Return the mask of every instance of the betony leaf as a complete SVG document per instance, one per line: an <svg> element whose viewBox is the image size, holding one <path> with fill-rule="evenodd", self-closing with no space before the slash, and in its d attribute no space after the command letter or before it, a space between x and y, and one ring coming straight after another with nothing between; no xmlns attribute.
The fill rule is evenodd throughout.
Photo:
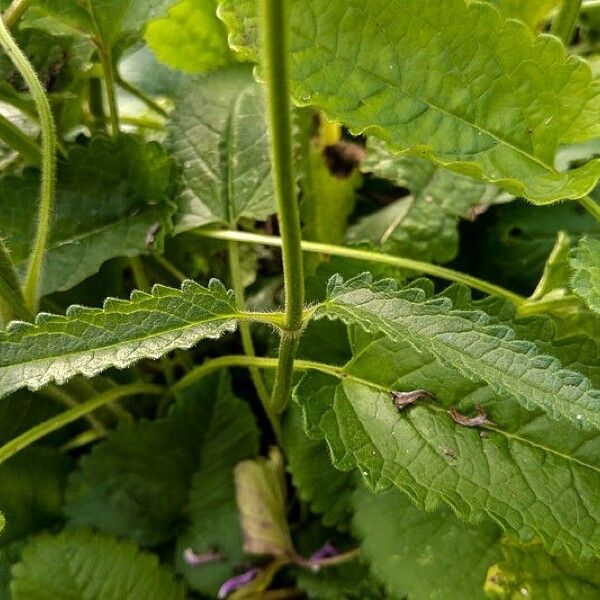
<svg viewBox="0 0 600 600"><path fill-rule="evenodd" d="M183 600L185 596L183 585L175 580L172 572L166 567L160 565L157 556L139 552L135 544L84 530L66 530L57 535L44 534L32 540L24 549L20 563L13 567L12 596L13 600L55 600L59 598L82 600L93 598L99 600L116 600L126 598L132 600Z"/></svg>
<svg viewBox="0 0 600 600"><path fill-rule="evenodd" d="M235 66L199 79L183 90L168 125L170 147L173 155L181 164L182 169L178 199L179 209L176 219L176 231L178 232L212 223L223 223L233 227L240 218L265 219L274 213L274 204L263 95L263 90L253 79L248 66Z"/></svg>
<svg viewBox="0 0 600 600"><path fill-rule="evenodd" d="M173 171L172 162L161 147L155 143L148 144L134 135L122 134L114 140L102 135L92 138L87 145L73 146L68 160L59 166L56 202L41 282L41 294L47 294L59 290L67 290L96 272L107 259L120 256L134 256L162 249L164 235L171 227L171 218L174 208L167 199ZM18 270L24 273L35 232L39 190L38 172L30 170L22 177L6 177L0 180L0 227ZM148 238L148 230L156 231L152 238Z"/></svg>
<svg viewBox="0 0 600 600"><path fill-rule="evenodd" d="M235 330L238 313L232 295L216 280L211 281L208 288L187 280L180 290L157 285L150 293L134 291L130 300L107 299L102 309L73 306L68 309L66 316L39 314L35 324L12 322L0 336L0 397L23 387L34 390L52 381L62 384L75 375L80 374L90 377L110 367L124 368L143 358L158 358L175 349L187 349L202 339L215 338Z"/></svg>
<svg viewBox="0 0 600 600"><path fill-rule="evenodd" d="M496 6L505 14L509 17L518 19L524 22L533 29L537 29L544 18L548 17L552 10L559 6L561 0L485 0ZM468 0L471 2L478 0Z"/></svg>
<svg viewBox="0 0 600 600"><path fill-rule="evenodd" d="M462 0L292 0L290 14L292 91L297 104L319 106L331 121L343 122L355 134L366 132L385 140L396 152L422 156L456 172L486 181L540 205L566 198L579 198L589 193L600 177L599 158L570 171L560 172L554 167L558 145L591 139L599 134L600 87L592 78L589 66L578 58L568 56L557 38L545 35L534 37L524 24L504 16L492 5L477 2L468 5ZM245 57L257 57L258 41L255 0L223 0L219 14L230 30L230 45Z"/></svg>
<svg viewBox="0 0 600 600"><path fill-rule="evenodd" d="M345 282L339 277L330 279L327 299L316 313L317 317L337 318L349 325L359 325L371 334L380 334L397 343L408 341L415 350L429 352L473 381L485 382L497 393L511 397L530 409L540 408L556 419L564 419L584 428L600 428L600 390L594 388L590 381L580 374L563 368L559 361L540 352L532 343L519 339L508 326L499 326L483 313L476 311L453 310L452 302L446 298L427 301L424 293L415 288L399 291L390 279L373 284L369 274Z"/></svg>
<svg viewBox="0 0 600 600"><path fill-rule="evenodd" d="M396 491L375 495L362 488L355 493L354 500L356 511L353 524L361 540L361 555L371 563L371 571L384 584L391 598L423 598L443 600L458 600L481 597L488 567L500 558L500 529L492 523L485 522L476 527L466 526L446 509L428 513L418 510L402 495Z"/></svg>
<svg viewBox="0 0 600 600"><path fill-rule="evenodd" d="M572 287L576 294L583 298L589 307L597 313L600 313L600 240L591 238L583 238L579 243L570 262L574 272L571 281Z"/></svg>
<svg viewBox="0 0 600 600"><path fill-rule="evenodd" d="M173 68L189 73L200 73L222 67L232 62L232 54L228 46L225 28L216 15L217 0L181 0L169 9L168 15L150 22L146 28L145 37L147 44L155 53L159 61Z"/></svg>

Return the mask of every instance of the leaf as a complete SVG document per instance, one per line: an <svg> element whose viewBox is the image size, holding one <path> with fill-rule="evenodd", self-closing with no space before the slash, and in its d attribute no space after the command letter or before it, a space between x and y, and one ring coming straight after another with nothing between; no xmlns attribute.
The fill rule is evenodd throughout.
<svg viewBox="0 0 600 600"><path fill-rule="evenodd" d="M111 537L86 531L67 530L57 535L44 534L36 538L23 550L21 562L13 568L13 581L11 589L13 600L54 600L58 598L108 600L183 600L185 596L183 587L166 567L160 565L156 556L139 552L138 548L131 542L117 541Z"/></svg>
<svg viewBox="0 0 600 600"><path fill-rule="evenodd" d="M80 461L79 469L69 479L65 511L74 527L89 526L102 532L133 539L142 546L156 546L174 539L185 522L184 509L190 501L186 514L190 514L192 530L183 534L186 541L197 552L207 551L213 544L220 547L219 533L230 543L222 551L242 551L235 509L232 470L236 457L245 458L253 456L257 450L257 435L252 415L246 405L233 395L229 378L222 373L212 375L178 395L176 403L167 418L122 426ZM211 487L214 500L222 502L221 506L211 503ZM232 453L219 456L218 452L226 448ZM220 514L229 518L218 526ZM199 481L202 485L203 498L199 498ZM234 530L223 531L223 523ZM206 486L207 476L212 483Z"/></svg>
<svg viewBox="0 0 600 600"><path fill-rule="evenodd" d="M66 316L39 314L35 324L13 322L0 336L0 397L25 386L35 390L52 381L62 384L75 375L80 374L91 377L110 367L124 368L143 358L158 358L175 349L187 349L202 339L215 338L235 330L237 313L232 293L226 291L221 283L213 279L207 288L187 279L180 290L157 285L150 294L138 291L133 292L129 301L107 298L102 309L73 306L68 309Z"/></svg>
<svg viewBox="0 0 600 600"><path fill-rule="evenodd" d="M385 140L396 152L416 155L457 172L486 181L540 205L564 198L579 198L589 193L600 177L600 160L596 159L572 171L560 172L553 166L559 145L598 137L600 90L586 62L567 56L560 42L552 36L534 37L524 24L504 17L491 5L480 3L467 4L462 0L391 0L293 0L289 18L291 33L291 75L293 96L298 104L318 106L330 120L345 123L354 135L365 132ZM223 0L219 14L230 30L230 45L244 56L256 57L257 46L256 7L254 0Z"/></svg>
<svg viewBox="0 0 600 600"><path fill-rule="evenodd" d="M561 231L557 235L556 243L546 262L542 276L530 299L536 301L564 296L569 294L569 283L571 271L569 263L569 255L571 247L571 241L568 235Z"/></svg>
<svg viewBox="0 0 600 600"><path fill-rule="evenodd" d="M564 422L551 420L539 410L530 413L507 395L498 395L484 382L473 382L423 348L416 350L410 341L397 342L364 334L358 327L352 336L354 358L342 370L339 378L311 373L305 376L293 394L302 408L306 430L311 438L326 440L336 468L346 471L356 468L361 472L369 487L378 492L397 487L411 498L420 509L433 510L445 503L461 518L473 523L489 518L523 541L539 538L551 552L566 552L577 558L600 556L600 535L596 526L600 519L600 472L597 466L600 444L597 432L583 432ZM445 410L451 406L468 415L474 412L479 404L496 425L482 432L455 424ZM569 358L576 364L587 359L598 364L589 345L569 344L559 341L546 344L570 366ZM436 397L437 401L422 401L399 413L392 401L391 391L409 391L423 388ZM520 322L523 328L530 324L532 340L548 333L548 320L530 319Z"/></svg>
<svg viewBox="0 0 600 600"><path fill-rule="evenodd" d="M370 493L363 488L355 493L355 508L354 526L361 541L361 555L370 562L373 575L384 583L390 598L422 598L447 600L482 597L482 590L488 567L500 557L500 532L497 526L487 521L475 528L466 526L447 509L429 513L418 510L402 495L396 491L377 496Z"/></svg>
<svg viewBox="0 0 600 600"><path fill-rule="evenodd" d="M583 238L579 242L571 260L571 265L574 272L571 281L572 287L576 294L583 298L588 306L597 313L600 313L600 240L591 238Z"/></svg>
<svg viewBox="0 0 600 600"><path fill-rule="evenodd" d="M326 527L334 526L346 529L350 520L351 511L351 493L354 488L352 475L338 471L332 466L327 447L322 441L313 440L307 437L302 428L301 414L296 404L289 407L284 423L283 435L288 467L294 485L301 500L308 502L315 513L322 515L322 522Z"/></svg>
<svg viewBox="0 0 600 600"><path fill-rule="evenodd" d="M549 16L552 10L557 8L560 4L560 0L485 0L496 6L508 17L518 19L529 25L532 29L537 30L544 19Z"/></svg>
<svg viewBox="0 0 600 600"><path fill-rule="evenodd" d="M565 419L582 428L600 428L600 390L594 388L589 380L576 372L564 369L558 360L542 353L531 343L518 339L509 327L497 325L483 313L475 311L453 310L450 299L426 300L424 293L416 289L398 290L390 279L373 284L369 274L345 282L339 277L333 277L329 282L327 299L315 314L317 318L325 316L341 320L348 325L358 325L371 334L382 334L392 341L400 343L408 341L415 350L430 352L440 360L456 369L470 380L484 382L497 393L513 398L531 410L539 407L555 419Z"/></svg>
<svg viewBox="0 0 600 600"><path fill-rule="evenodd" d="M24 299L19 281L8 249L0 237L0 314L7 320L11 320L12 316L26 320L29 315L29 310Z"/></svg>
<svg viewBox="0 0 600 600"><path fill-rule="evenodd" d="M511 197L501 193L494 187L473 179L437 167L429 161L418 157L403 155L397 156L390 153L382 142L371 137L367 157L361 164L362 171L390 181L400 187L406 187L411 194L363 218L347 232L347 240L353 243L369 242L387 253L443 263L456 258L459 243L458 226L460 218L471 218L472 213L486 208L489 204L508 201Z"/></svg>
<svg viewBox="0 0 600 600"><path fill-rule="evenodd" d="M519 597L546 598L575 598L579 600L592 600L599 597L600 588L599 566L597 562L577 564L562 557L549 556L537 544L521 547L514 544L506 543L502 546L503 557L499 563L490 567L485 586L486 597L506 600Z"/></svg>
<svg viewBox="0 0 600 600"><path fill-rule="evenodd" d="M221 377L218 384L217 399L213 404L211 414L193 419L196 425L202 425L205 431L199 451L193 462L198 461L191 483L186 509L187 525L177 540L178 556L176 563L178 571L182 573L193 589L207 595L215 596L220 585L229 577L244 558L238 511L236 505L233 472L234 465L242 460L254 457L258 452L258 431L249 405L233 396L228 378ZM191 548L196 554L209 553L215 550L223 556L222 560L201 566L190 566L182 559L186 548ZM199 392L205 391L205 395L217 387L213 378L190 389L182 396L203 397Z"/></svg>
<svg viewBox="0 0 600 600"><path fill-rule="evenodd" d="M253 79L249 67L237 66L220 71L197 80L182 92L168 124L169 144L173 156L183 165L178 198L179 210L176 220L176 233L211 223L223 223L233 227L240 218L263 220L275 212L274 205L263 91Z"/></svg>
<svg viewBox="0 0 600 600"><path fill-rule="evenodd" d="M41 286L43 294L69 289L97 271L106 260L119 256L135 256L162 248L165 232L171 228L172 205L166 199L172 176L172 163L161 147L155 143L146 144L143 140L133 135L122 134L116 139L100 136L91 139L88 146L76 146L70 151L69 160L61 164L58 173L56 204L45 261ZM39 177L36 171L28 170L23 178L10 176L0 179L0 227L18 270L24 273L35 231L39 191ZM159 227L151 244L147 244L149 230Z"/></svg>
<svg viewBox="0 0 600 600"><path fill-rule="evenodd" d="M29 447L0 466L0 509L7 521L7 526L2 532L0 540L4 547L13 541L27 536L61 521L63 497L69 460L54 449L41 447Z"/></svg>
<svg viewBox="0 0 600 600"><path fill-rule="evenodd" d="M153 50L160 62L173 68L189 73L200 73L223 67L232 62L233 57L228 45L225 28L216 15L217 0L181 0L171 7L167 16L150 22L146 28L145 37L148 46Z"/></svg>
<svg viewBox="0 0 600 600"><path fill-rule="evenodd" d="M285 486L283 457L278 449L272 448L269 453L269 457L243 461L237 464L234 470L236 497L244 539L244 549L247 553L279 557L289 557L295 554L288 525L285 502Z"/></svg>

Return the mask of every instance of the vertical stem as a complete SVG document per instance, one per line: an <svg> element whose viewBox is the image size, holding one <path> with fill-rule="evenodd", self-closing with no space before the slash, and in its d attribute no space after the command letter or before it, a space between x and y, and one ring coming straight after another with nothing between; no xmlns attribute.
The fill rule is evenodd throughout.
<svg viewBox="0 0 600 600"><path fill-rule="evenodd" d="M93 77L89 81L89 99L88 104L90 112L94 120L94 128L97 130L105 129L105 120L104 103L101 78Z"/></svg>
<svg viewBox="0 0 600 600"><path fill-rule="evenodd" d="M589 196L585 196L585 197L578 199L579 204L600 223L600 205L593 199Z"/></svg>
<svg viewBox="0 0 600 600"><path fill-rule="evenodd" d="M288 54L289 45L288 18L289 0L260 0L263 40L263 64L267 87L268 120L271 145L271 154L278 218L281 233L285 295L285 330L281 336L279 361L272 398L272 410L278 413L284 409L290 396L293 363L299 341L303 318L304 290L300 220L297 202L293 164L293 152Z"/></svg>
<svg viewBox="0 0 600 600"><path fill-rule="evenodd" d="M37 109L39 117L41 130L42 150L41 195L39 206L37 229L32 249L24 286L24 296L28 305L33 312L37 311L39 295L39 285L43 262L53 211L55 181L57 140L55 124L47 96L30 62L15 42L4 21L0 18L0 44L15 66L27 84Z"/></svg>
<svg viewBox="0 0 600 600"><path fill-rule="evenodd" d="M552 25L551 32L553 34L561 39L566 46L571 42L577 19L578 14L582 4L582 0L563 0L561 8Z"/></svg>
<svg viewBox="0 0 600 600"><path fill-rule="evenodd" d="M112 53L109 47L105 46L103 42L99 40L98 45L100 58L104 74L108 102L110 115L112 134L114 138L118 135L120 128L118 105L116 97L116 86L115 71L113 62Z"/></svg>

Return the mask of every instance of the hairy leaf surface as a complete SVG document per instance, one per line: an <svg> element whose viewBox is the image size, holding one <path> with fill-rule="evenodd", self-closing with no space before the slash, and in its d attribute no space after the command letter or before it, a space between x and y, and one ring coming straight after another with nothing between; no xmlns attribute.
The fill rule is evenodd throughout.
<svg viewBox="0 0 600 600"><path fill-rule="evenodd" d="M465 598L481 598L488 567L500 558L500 530L493 523L483 522L478 528L466 526L447 509L428 513L418 510L401 494L395 491L375 496L363 488L355 493L354 502L356 510L354 523L358 536L362 538L361 553L371 564L371 571L384 584L391 598L423 598L443 600L461 600Z"/></svg>
<svg viewBox="0 0 600 600"><path fill-rule="evenodd" d="M126 598L133 600L183 600L185 596L183 587L166 567L160 566L157 556L141 553L134 544L87 531L66 530L58 535L45 534L33 539L24 549L21 562L13 568L12 599L17 600L55 600L59 598L82 600L93 598L100 600L116 600Z"/></svg>
<svg viewBox="0 0 600 600"><path fill-rule="evenodd" d="M263 89L253 80L250 68L238 65L197 80L182 93L168 126L170 145L173 155L183 166L178 197L179 209L175 227L178 232L212 223L236 224L240 218L264 219L275 212L263 96Z"/></svg>
<svg viewBox="0 0 600 600"><path fill-rule="evenodd" d="M485 515L522 540L541 539L550 551L565 551L577 557L600 556L599 468L600 442L596 431L583 432L566 423L549 419L541 410L527 411L506 394L499 394L483 382L474 382L424 348L416 350L410 341L391 341L384 338L374 339L359 329L352 335L354 358L342 369L341 378L309 373L295 390L295 397L302 407L308 435L327 440L336 467L345 470L358 468L371 488L379 492L397 486L421 508L432 510L442 504L448 504L458 516L476 523ZM530 327L531 340L546 336L546 351L558 355L570 368L585 360L589 346L548 340L548 321L535 319L521 322L521 334ZM494 424L483 431L455 424L445 410L453 404L461 414L472 416L480 405ZM409 391L424 388L437 400L421 400L413 407L399 412L392 402L391 391Z"/></svg>
<svg viewBox="0 0 600 600"><path fill-rule="evenodd" d="M540 408L556 419L564 419L584 428L600 428L600 393L587 378L574 371L564 369L558 360L542 353L532 343L519 339L509 327L499 326L483 313L475 311L453 310L452 303L447 297L427 302L424 293L414 288L400 292L391 280L384 280L374 285L369 274L345 282L339 277L330 279L327 299L315 315L340 319L348 325L359 325L372 334L385 334L390 340L400 343L408 341L416 351L424 350L432 353L441 361L451 366L473 381L483 381L496 393L510 396L530 409Z"/></svg>
<svg viewBox="0 0 600 600"><path fill-rule="evenodd" d="M133 292L130 300L107 299L102 309L73 306L68 309L66 316L39 314L35 324L13 322L0 336L0 397L25 386L34 390L52 381L62 384L75 375L80 374L90 377L110 367L124 368L143 358L159 358L174 349L187 349L204 338L217 338L224 334L235 330L238 313L232 295L217 280L212 280L207 288L189 280L179 290L156 285L150 294L138 291Z"/></svg>
<svg viewBox="0 0 600 600"><path fill-rule="evenodd" d="M222 67L232 62L232 54L227 43L227 37L223 23L219 21L216 15L217 0L182 0L170 8L168 15L148 23L145 34L146 42L156 55L159 61L173 68L189 73L201 73Z"/></svg>
<svg viewBox="0 0 600 600"><path fill-rule="evenodd" d="M554 167L558 145L589 139L599 134L600 87L592 81L590 67L578 58L568 57L558 39L551 36L534 37L524 24L504 17L492 5L481 3L466 5L464 0L293 0L290 12L292 91L298 103L319 106L332 120L347 124L353 133L368 132L388 142L395 151L422 156L457 172L487 181L539 204L587 195L600 177L600 159L570 171L561 173ZM223 0L219 13L230 29L230 44L247 56L257 56L256 6L254 0Z"/></svg>
<svg viewBox="0 0 600 600"><path fill-rule="evenodd" d="M87 146L74 146L67 161L59 166L56 202L41 282L41 293L46 294L59 290L67 290L96 272L106 260L119 256L134 256L162 248L165 232L171 228L171 218L174 208L166 199L172 178L172 162L161 147L155 143L146 144L142 139L132 135L122 134L115 140L102 136L94 137ZM39 178L37 172L27 171L22 178L9 176L0 180L0 227L18 270L24 272L35 233L39 191ZM155 230L150 240L147 232Z"/></svg>
<svg viewBox="0 0 600 600"><path fill-rule="evenodd" d="M574 291L583 298L589 307L596 312L600 314L600 240L589 238L583 238L578 245L571 260L571 265L574 271L571 282Z"/></svg>

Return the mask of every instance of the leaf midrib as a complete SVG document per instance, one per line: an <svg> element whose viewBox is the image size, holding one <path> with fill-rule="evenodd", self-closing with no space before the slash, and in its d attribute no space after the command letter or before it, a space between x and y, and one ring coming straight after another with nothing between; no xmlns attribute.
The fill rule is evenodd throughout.
<svg viewBox="0 0 600 600"><path fill-rule="evenodd" d="M301 38L309 45L327 53L332 57L363 73L365 76L370 77L391 90L396 91L400 94L408 98L421 102L430 108L448 116L488 136L500 144L511 149L517 153L520 154L530 161L534 162L550 173L556 175L560 174L555 168L547 164L534 155L529 154L524 150L516 146L512 143L496 134L487 130L475 123L472 123L464 118L434 104L430 101L420 97L415 97L410 95L399 88L397 84L357 64L353 64L344 57L337 55L331 48L320 43L317 43L304 34L302 30L297 27L292 26L292 31ZM457 158L449 162L456 162Z"/></svg>

